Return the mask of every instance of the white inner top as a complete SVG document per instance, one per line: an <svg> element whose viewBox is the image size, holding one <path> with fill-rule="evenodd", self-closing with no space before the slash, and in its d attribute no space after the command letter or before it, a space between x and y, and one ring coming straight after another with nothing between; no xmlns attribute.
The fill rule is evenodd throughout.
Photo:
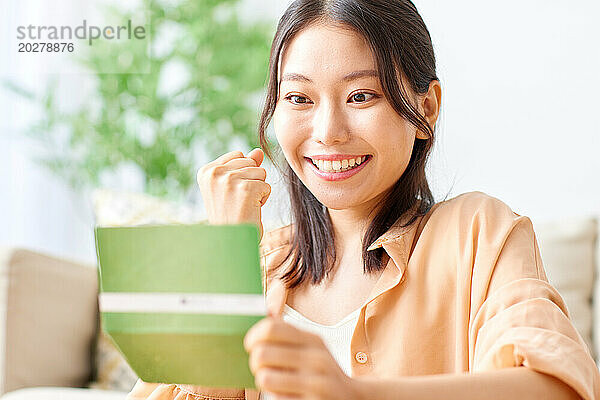
<svg viewBox="0 0 600 400"><path fill-rule="evenodd" d="M353 333L359 317L362 307L358 308L334 325L323 325L315 322L307 318L297 311L284 303L283 320L300 329L319 335L334 358L346 375L351 376L351 362L350 345ZM262 400L272 400L273 396L268 393L263 391Z"/></svg>

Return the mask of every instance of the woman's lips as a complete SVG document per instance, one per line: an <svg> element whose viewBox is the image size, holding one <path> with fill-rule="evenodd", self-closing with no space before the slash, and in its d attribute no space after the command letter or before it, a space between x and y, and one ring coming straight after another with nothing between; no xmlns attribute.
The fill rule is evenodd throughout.
<svg viewBox="0 0 600 400"><path fill-rule="evenodd" d="M314 164L311 158L305 157L305 159L312 169L313 172L319 177L325 180L330 181L338 181L342 180L347 179L361 171L365 165L369 163L372 157L372 156L366 154L366 159L359 165L355 167L345 171L338 171L340 172L332 171L330 172L321 170L316 166ZM314 156L319 158L314 159L332 160L336 160L347 159L349 156L341 155L335 155L333 156L329 156L326 158L321 158L321 156ZM330 157L336 157L334 158L328 158Z"/></svg>

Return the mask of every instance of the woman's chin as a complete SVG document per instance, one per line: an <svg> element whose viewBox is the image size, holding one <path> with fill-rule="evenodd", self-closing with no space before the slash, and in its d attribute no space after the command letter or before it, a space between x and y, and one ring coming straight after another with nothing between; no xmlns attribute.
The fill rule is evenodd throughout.
<svg viewBox="0 0 600 400"><path fill-rule="evenodd" d="M329 209L336 210L352 209L365 204L369 199L362 194L369 191L370 188L361 181L351 182L331 182L308 178L304 174L300 179L308 189L315 197L319 202Z"/></svg>
<svg viewBox="0 0 600 400"><path fill-rule="evenodd" d="M317 193L313 192L313 193L319 202L329 209L334 210L342 210L355 208L364 203L356 199L348 198L351 197L345 194L336 195L332 193Z"/></svg>

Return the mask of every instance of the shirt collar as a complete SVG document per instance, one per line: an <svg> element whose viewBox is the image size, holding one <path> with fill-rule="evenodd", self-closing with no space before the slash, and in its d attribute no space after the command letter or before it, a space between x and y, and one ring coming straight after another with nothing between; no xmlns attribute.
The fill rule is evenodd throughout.
<svg viewBox="0 0 600 400"><path fill-rule="evenodd" d="M415 213L418 207L419 202L415 202L391 227L374 241L367 249L367 251L371 251L383 247L385 248L384 244L396 242L400 240L408 234L410 236L412 231L417 227L418 221L422 218L416 218L410 225L408 223Z"/></svg>
<svg viewBox="0 0 600 400"><path fill-rule="evenodd" d="M385 250L386 246L384 245L400 241L408 235L414 234L414 229L418 225L418 221L421 218L418 218L409 225L407 226L401 226L407 223L409 218L403 218L398 221L390 228L373 242L367 249L367 251L371 251L383 247Z"/></svg>
<svg viewBox="0 0 600 400"><path fill-rule="evenodd" d="M403 280L417 232L423 217L417 217L412 223L406 226L402 226L406 219L401 220L371 244L367 250L370 251L382 247L389 257L388 262L382 274L373 288L366 301L368 303L380 295L400 284ZM367 320L370 315L366 315Z"/></svg>
<svg viewBox="0 0 600 400"><path fill-rule="evenodd" d="M406 226L402 226L408 221L408 217L399 219L394 225L372 243L366 250L371 251L382 247L388 255L389 259L382 274L367 299L366 303L399 284L403 278L418 229L423 217L419 216L412 223ZM285 303L287 299L288 291L283 281L279 279L271 279L268 285L266 295L266 303L268 311L275 315L281 315ZM287 270L286 266L282 266L283 270ZM287 250L287 247L283 247L282 250Z"/></svg>

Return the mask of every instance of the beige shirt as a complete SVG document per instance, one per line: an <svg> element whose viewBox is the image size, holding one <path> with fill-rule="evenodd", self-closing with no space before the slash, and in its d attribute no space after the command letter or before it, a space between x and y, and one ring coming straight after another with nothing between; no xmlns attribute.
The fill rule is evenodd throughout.
<svg viewBox="0 0 600 400"><path fill-rule="evenodd" d="M556 377L572 387L585 400L600 399L600 374L583 340L572 324L565 303L557 291L547 281L532 224L529 218L515 214L504 202L480 192L471 192L436 204L427 215L402 229L398 223L370 245L369 250L382 247L390 258L383 272L361 310L351 341L351 376L370 376L384 378L483 371L509 367L524 366ZM267 233L261 244L264 283L267 308L281 316L288 292L274 267L283 259L289 246L290 225ZM224 399L258 399L258 391L249 389L222 389L185 385L149 383L138 381L126 400L186 400L211 398Z"/></svg>

